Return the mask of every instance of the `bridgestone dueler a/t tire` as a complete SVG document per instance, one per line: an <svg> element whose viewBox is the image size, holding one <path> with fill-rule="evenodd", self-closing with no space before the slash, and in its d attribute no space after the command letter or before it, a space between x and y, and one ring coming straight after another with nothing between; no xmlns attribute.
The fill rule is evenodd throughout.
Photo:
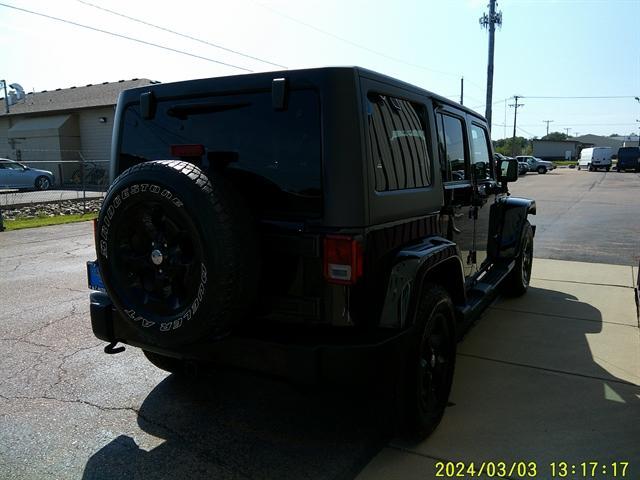
<svg viewBox="0 0 640 480"><path fill-rule="evenodd" d="M98 261L106 289L117 310L145 343L165 347L182 345L226 335L235 321L245 315L256 295L259 270L258 244L252 218L241 197L221 174L209 178L200 168L187 162L165 160L140 163L124 171L114 182L107 193L98 218L97 231ZM122 251L128 252L142 267L132 271ZM172 268L182 272L166 280ZM169 292L171 301L163 305L165 291ZM169 252L181 252L172 257ZM162 237L163 228L169 233Z"/></svg>
<svg viewBox="0 0 640 480"><path fill-rule="evenodd" d="M437 285L428 284L423 287L417 306L415 332L406 353L406 368L403 389L403 413L398 417L401 419L400 432L403 437L412 440L421 440L427 437L439 424L446 408L453 380L456 356L455 314L452 302L446 290ZM431 367L437 364L438 374L431 376L431 381L424 383L430 357L435 363ZM428 348L436 345L438 349L425 356ZM428 384L430 394L424 391ZM425 395L429 396L429 402L425 402Z"/></svg>
<svg viewBox="0 0 640 480"><path fill-rule="evenodd" d="M522 229L520 253L516 258L514 268L503 281L501 287L504 294L508 296L514 297L523 295L527 291L530 282L533 258L533 230L531 224L526 220Z"/></svg>

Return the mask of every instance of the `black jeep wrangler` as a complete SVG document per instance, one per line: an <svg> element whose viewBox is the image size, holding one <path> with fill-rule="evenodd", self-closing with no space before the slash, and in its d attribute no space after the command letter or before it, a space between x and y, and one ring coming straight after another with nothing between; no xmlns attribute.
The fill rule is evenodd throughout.
<svg viewBox="0 0 640 480"><path fill-rule="evenodd" d="M378 73L358 68L322 68L225 77L146 86L123 92L119 98L113 136L111 184L96 224L97 261L88 264L91 299L91 320L95 336L108 342L106 353L118 352L117 341L140 347L151 362L162 369L179 373L187 365L215 362L275 373L306 381L377 378L382 370L391 371L402 425L412 434L427 435L443 416L452 382L457 341L471 321L501 292L519 296L527 290L531 272L534 230L527 217L535 212L535 201L510 197L506 185L518 177L516 160L495 161L486 122L480 115L445 98Z"/></svg>

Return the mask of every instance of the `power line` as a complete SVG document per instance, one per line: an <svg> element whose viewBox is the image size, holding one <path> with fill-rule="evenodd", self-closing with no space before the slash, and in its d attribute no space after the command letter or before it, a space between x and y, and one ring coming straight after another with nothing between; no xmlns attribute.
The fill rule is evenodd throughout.
<svg viewBox="0 0 640 480"><path fill-rule="evenodd" d="M523 96L523 98L532 99L623 99L634 98L634 95L604 96L530 96L526 95L528 96Z"/></svg>
<svg viewBox="0 0 640 480"><path fill-rule="evenodd" d="M304 26L322 34L333 38L355 47L396 62L400 63L420 69L449 76L459 77L461 75L455 73L447 72L430 68L423 65L413 63L375 50L328 31L322 29L316 26L282 12L260 2L255 0L251 0L257 5L277 15ZM474 82L468 82L472 84Z"/></svg>
<svg viewBox="0 0 640 480"><path fill-rule="evenodd" d="M517 127L517 129L526 134L532 137L534 136L536 136L531 133L525 130L520 127Z"/></svg>
<svg viewBox="0 0 640 480"><path fill-rule="evenodd" d="M96 9L98 9L123 18L145 25L194 41L210 46L238 55L264 63L286 69L288 67L237 51L208 41L172 30L168 28L153 24L149 22L112 10L81 0L75 0L78 2Z"/></svg>
<svg viewBox="0 0 640 480"><path fill-rule="evenodd" d="M133 37L82 24L69 20L22 8L11 5L0 3L1 6L34 15L68 24L78 27L94 31L127 40L181 54L237 69L248 72L253 72L253 70L217 60L170 47L158 44Z"/></svg>

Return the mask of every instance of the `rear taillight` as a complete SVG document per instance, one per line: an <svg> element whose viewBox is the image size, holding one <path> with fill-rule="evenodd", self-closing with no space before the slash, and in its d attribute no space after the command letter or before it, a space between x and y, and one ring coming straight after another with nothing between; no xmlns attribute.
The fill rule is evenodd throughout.
<svg viewBox="0 0 640 480"><path fill-rule="evenodd" d="M350 237L329 235L324 238L324 276L329 283L348 285L353 285L362 276L363 270L363 251L361 243Z"/></svg>
<svg viewBox="0 0 640 480"><path fill-rule="evenodd" d="M201 157L205 152L204 145L200 144L178 144L174 145L171 145L170 149L171 151L171 155L175 157Z"/></svg>

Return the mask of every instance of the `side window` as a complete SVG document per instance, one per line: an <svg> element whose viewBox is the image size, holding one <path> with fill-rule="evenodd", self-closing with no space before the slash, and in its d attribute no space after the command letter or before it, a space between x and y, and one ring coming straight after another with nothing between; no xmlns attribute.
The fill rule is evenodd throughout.
<svg viewBox="0 0 640 480"><path fill-rule="evenodd" d="M488 139L486 130L479 126L472 124L471 127L471 162L473 174L476 180L485 180L491 178L491 166L488 145Z"/></svg>
<svg viewBox="0 0 640 480"><path fill-rule="evenodd" d="M440 154L445 163L442 167L445 171L445 181L450 181L469 180L466 170L466 160L464 144L464 130L462 121L458 118L443 114L438 114L438 142Z"/></svg>
<svg viewBox="0 0 640 480"><path fill-rule="evenodd" d="M431 185L431 168L427 148L425 132L425 116L424 107L418 104L397 98L369 92L369 138L376 181L375 185L376 191L389 191L425 187Z"/></svg>

